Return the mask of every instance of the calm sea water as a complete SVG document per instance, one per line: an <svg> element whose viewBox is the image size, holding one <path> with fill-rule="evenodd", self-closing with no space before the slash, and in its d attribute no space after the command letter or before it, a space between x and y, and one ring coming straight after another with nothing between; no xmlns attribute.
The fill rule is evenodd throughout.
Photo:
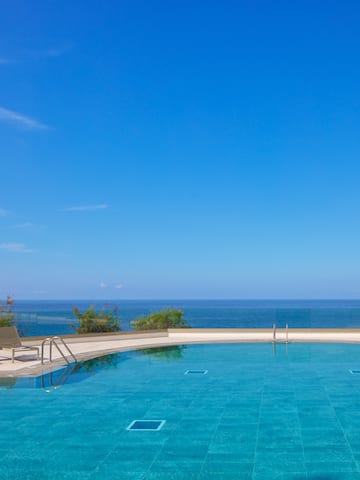
<svg viewBox="0 0 360 480"><path fill-rule="evenodd" d="M209 300L142 300L96 301L86 300L70 301L66 300L46 301L17 301L14 307L16 314L16 322L22 334L27 336L63 334L73 333L70 324L76 322L72 313L72 307L77 306L81 311L93 305L100 309L106 304L110 306L118 305L121 319L121 328L126 331L131 329L130 322L140 316L158 311L167 307L183 309L186 322L194 328L271 328L274 322L281 328L287 323L292 328L360 328L360 300L292 300Z"/></svg>

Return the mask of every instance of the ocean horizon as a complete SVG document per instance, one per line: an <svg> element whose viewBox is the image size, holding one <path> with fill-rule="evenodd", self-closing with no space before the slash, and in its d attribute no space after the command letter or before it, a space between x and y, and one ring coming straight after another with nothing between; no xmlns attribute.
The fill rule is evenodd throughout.
<svg viewBox="0 0 360 480"><path fill-rule="evenodd" d="M274 323L280 328L288 324L290 328L360 328L360 300L327 300L323 299L313 300L292 300L288 299L270 300L184 300L93 300L80 299L76 300L16 300L13 307L16 316L15 323L24 336L66 334L75 332L71 325L77 323L71 309L76 306L82 311L93 304L97 310L107 305L111 308L117 304L121 321L121 329L125 331L131 330L131 321L142 316L167 308L183 309L185 321L193 328L271 328Z"/></svg>

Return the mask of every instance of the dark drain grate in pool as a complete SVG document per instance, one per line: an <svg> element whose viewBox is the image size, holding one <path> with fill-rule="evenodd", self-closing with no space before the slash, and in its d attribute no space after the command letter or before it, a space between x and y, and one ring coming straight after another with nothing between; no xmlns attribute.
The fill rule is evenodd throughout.
<svg viewBox="0 0 360 480"><path fill-rule="evenodd" d="M350 373L354 375L360 375L360 370L358 369L352 369L354 370L349 370Z"/></svg>
<svg viewBox="0 0 360 480"><path fill-rule="evenodd" d="M127 428L127 430L136 431L159 431L163 426L165 422L165 420L134 420Z"/></svg>
<svg viewBox="0 0 360 480"><path fill-rule="evenodd" d="M208 370L187 370L183 373L186 375L206 375L208 372Z"/></svg>

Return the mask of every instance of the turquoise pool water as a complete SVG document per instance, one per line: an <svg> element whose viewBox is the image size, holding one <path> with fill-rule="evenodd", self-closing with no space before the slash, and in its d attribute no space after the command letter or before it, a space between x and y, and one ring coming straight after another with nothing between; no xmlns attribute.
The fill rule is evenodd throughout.
<svg viewBox="0 0 360 480"><path fill-rule="evenodd" d="M0 446L0 480L70 479L75 480L111 480L115 479L160 480L225 479L360 480L360 374L351 374L349 370L360 370L360 345L322 344L301 344L277 345L275 352L271 344L218 344L188 346L175 349L123 353L78 365L73 372L63 371L44 378L1 381ZM132 431L127 429L134 420L166 420L160 431ZM51 388L50 383L64 385L57 389Z"/></svg>

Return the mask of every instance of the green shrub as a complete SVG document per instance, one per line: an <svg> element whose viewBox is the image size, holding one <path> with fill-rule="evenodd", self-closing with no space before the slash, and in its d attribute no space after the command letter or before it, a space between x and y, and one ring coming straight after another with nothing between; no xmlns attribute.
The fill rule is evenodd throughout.
<svg viewBox="0 0 360 480"><path fill-rule="evenodd" d="M154 330L158 329L179 328L188 328L188 326L184 320L183 317L184 314L182 310L176 309L171 309L170 308L145 316L141 317L132 321L131 324L135 330Z"/></svg>
<svg viewBox="0 0 360 480"><path fill-rule="evenodd" d="M107 309L105 305L100 311L96 311L94 306L90 306L85 312L81 313L77 307L73 307L73 312L78 321L78 326L71 324L71 326L78 334L89 333L95 333L116 332L120 330L120 318L118 314L118 307L116 306L112 309Z"/></svg>
<svg viewBox="0 0 360 480"><path fill-rule="evenodd" d="M14 300L9 296L7 296L6 301L2 303L0 299L0 327L4 327L12 325L14 321L15 315L12 310L12 307L14 303Z"/></svg>

